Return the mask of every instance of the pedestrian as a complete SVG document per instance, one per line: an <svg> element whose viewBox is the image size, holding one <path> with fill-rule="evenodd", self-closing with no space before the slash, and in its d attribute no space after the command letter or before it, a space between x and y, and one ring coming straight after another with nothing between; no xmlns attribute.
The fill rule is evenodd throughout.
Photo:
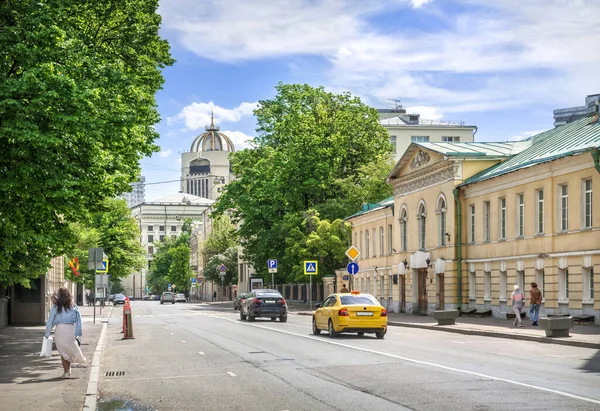
<svg viewBox="0 0 600 411"><path fill-rule="evenodd" d="M60 354L64 372L60 378L69 378L71 374L71 363L84 363L86 360L82 353L77 340L82 336L82 325L81 316L77 306L73 301L72 297L68 289L61 287L52 299L53 304L46 324L45 337L49 338L51 329L56 326L54 334L54 341Z"/></svg>
<svg viewBox="0 0 600 411"><path fill-rule="evenodd" d="M215 291L213 292L212 301L216 301L217 296L217 292Z"/></svg>
<svg viewBox="0 0 600 411"><path fill-rule="evenodd" d="M530 292L530 317L532 321L532 326L538 326L539 314L540 307L542 300L542 294L538 287L537 283L532 282Z"/></svg>
<svg viewBox="0 0 600 411"><path fill-rule="evenodd" d="M511 295L512 300L512 304L513 310L515 314L515 320L513 323L514 326L522 327L521 315L521 311L524 305L525 297L521 290L519 285L514 285L514 290Z"/></svg>
<svg viewBox="0 0 600 411"><path fill-rule="evenodd" d="M340 291L342 293L348 293L349 291L347 287L346 288L346 284L343 284L343 285Z"/></svg>

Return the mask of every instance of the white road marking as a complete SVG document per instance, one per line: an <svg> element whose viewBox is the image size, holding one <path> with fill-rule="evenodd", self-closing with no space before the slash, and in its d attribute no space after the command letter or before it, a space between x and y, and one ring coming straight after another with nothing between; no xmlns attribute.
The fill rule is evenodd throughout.
<svg viewBox="0 0 600 411"><path fill-rule="evenodd" d="M182 340L182 343L186 343L186 341L184 340Z"/></svg>
<svg viewBox="0 0 600 411"><path fill-rule="evenodd" d="M203 352L199 352L200 355L204 355L206 353Z"/></svg>
<svg viewBox="0 0 600 411"><path fill-rule="evenodd" d="M192 375L172 376L168 376L146 377L138 378L120 379L122 378L116 379L106 379L102 382L108 382L131 381L151 380L156 379L175 379L179 378L202 377L206 377L223 376L222 372L217 374L200 374Z"/></svg>
<svg viewBox="0 0 600 411"><path fill-rule="evenodd" d="M174 335L174 333L170 333L170 335Z"/></svg>
<svg viewBox="0 0 600 411"><path fill-rule="evenodd" d="M232 372L228 372L226 373L232 377L237 377L235 376L237 375Z"/></svg>
<svg viewBox="0 0 600 411"><path fill-rule="evenodd" d="M426 361L419 360L412 358L397 355L355 346L326 339L311 336L268 327L255 324L251 324L225 318L222 319L236 324L258 328L295 336L320 342L383 356L402 360L413 363L447 370L492 380L534 389L588 402L600 405L600 400L595 399L565 392L534 385L477 372L466 370Z"/></svg>

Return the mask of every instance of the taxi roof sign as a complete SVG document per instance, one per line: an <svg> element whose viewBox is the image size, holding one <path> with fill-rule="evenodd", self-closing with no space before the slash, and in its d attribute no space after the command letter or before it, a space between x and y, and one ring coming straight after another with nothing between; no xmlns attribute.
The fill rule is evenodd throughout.
<svg viewBox="0 0 600 411"><path fill-rule="evenodd" d="M345 253L347 257L354 261L355 260L361 255L360 251L353 245L348 248L348 249Z"/></svg>

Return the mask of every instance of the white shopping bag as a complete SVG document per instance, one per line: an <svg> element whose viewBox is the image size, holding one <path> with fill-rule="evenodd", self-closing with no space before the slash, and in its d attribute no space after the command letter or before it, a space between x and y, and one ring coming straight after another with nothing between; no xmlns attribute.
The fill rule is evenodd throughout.
<svg viewBox="0 0 600 411"><path fill-rule="evenodd" d="M43 339L42 346L40 353L41 358L42 357L51 357L52 353L53 341L53 337L50 336L49 338L44 337Z"/></svg>

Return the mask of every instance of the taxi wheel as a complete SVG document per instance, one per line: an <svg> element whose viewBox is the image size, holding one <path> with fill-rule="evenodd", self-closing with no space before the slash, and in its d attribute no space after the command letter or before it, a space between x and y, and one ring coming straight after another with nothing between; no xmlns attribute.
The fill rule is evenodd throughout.
<svg viewBox="0 0 600 411"><path fill-rule="evenodd" d="M378 340L379 339L383 339L385 335L385 331L381 331L383 332L377 332L375 333Z"/></svg>
<svg viewBox="0 0 600 411"><path fill-rule="evenodd" d="M313 316L312 323L312 330L314 335L319 335L321 334L321 330L317 328L316 321L314 317Z"/></svg>
<svg viewBox="0 0 600 411"><path fill-rule="evenodd" d="M335 330L331 319L329 319L328 332L330 337L336 337L338 334Z"/></svg>

